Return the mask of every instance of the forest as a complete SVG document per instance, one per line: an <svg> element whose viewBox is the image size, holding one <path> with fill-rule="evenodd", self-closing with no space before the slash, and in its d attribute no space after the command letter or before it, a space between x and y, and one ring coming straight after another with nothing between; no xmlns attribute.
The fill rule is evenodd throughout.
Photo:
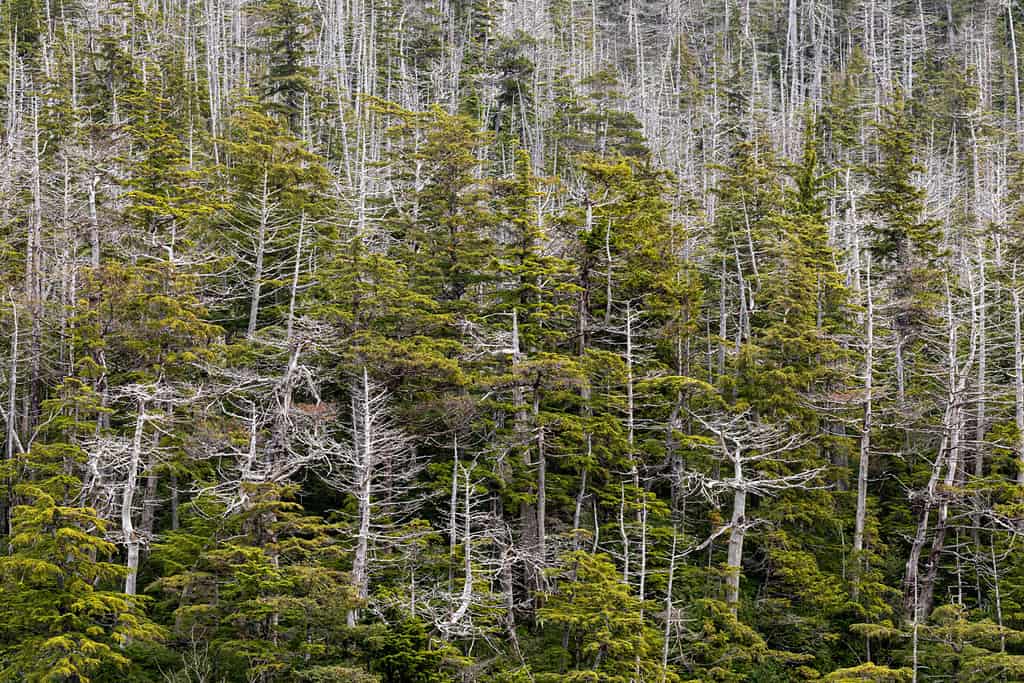
<svg viewBox="0 0 1024 683"><path fill-rule="evenodd" d="M1019 0L2 0L0 25L0 683L587 683L1024 681L1024 109Z"/></svg>

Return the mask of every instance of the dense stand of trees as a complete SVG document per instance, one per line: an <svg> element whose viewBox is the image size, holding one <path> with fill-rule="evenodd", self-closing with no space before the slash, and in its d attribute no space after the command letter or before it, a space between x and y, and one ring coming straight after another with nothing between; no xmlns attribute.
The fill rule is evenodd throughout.
<svg viewBox="0 0 1024 683"><path fill-rule="evenodd" d="M353 682L1011 681L1024 680L1024 107L1018 39L1024 7L1012 0L331 0L10 0L0 5L0 425L0 681Z"/></svg>

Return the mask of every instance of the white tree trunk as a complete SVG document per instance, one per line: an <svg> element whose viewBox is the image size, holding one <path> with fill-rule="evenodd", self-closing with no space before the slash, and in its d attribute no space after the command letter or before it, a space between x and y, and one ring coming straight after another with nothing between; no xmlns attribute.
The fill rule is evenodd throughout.
<svg viewBox="0 0 1024 683"><path fill-rule="evenodd" d="M471 532L471 487L470 468L463 467L465 474L465 481L464 494L465 495L463 529L464 565L464 581L458 608L452 614L449 620L449 625L454 625L461 621L468 612L472 604L473 582Z"/></svg>
<svg viewBox="0 0 1024 683"><path fill-rule="evenodd" d="M130 452L126 480L122 497L121 514L122 533L127 550L126 565L125 593L129 595L136 595L136 584L139 562L140 540L133 523L133 507L139 467L141 463L142 453L142 442L146 417L146 401L140 398L137 412L135 428Z"/></svg>
<svg viewBox="0 0 1024 683"><path fill-rule="evenodd" d="M737 449L733 457L735 484L730 532L727 554L726 601L732 614L737 614L738 606L743 547L746 527L746 499L747 493L743 484L742 453Z"/></svg>
<svg viewBox="0 0 1024 683"><path fill-rule="evenodd" d="M256 240L255 261L251 290L250 308L247 329L247 338L252 338L255 334L259 312L268 226L270 215L270 203L268 170L264 171L262 192L260 200L260 216L257 228Z"/></svg>
<svg viewBox="0 0 1024 683"><path fill-rule="evenodd" d="M1015 109L1015 130L1017 138L1018 149L1020 149L1022 142L1022 132L1021 128L1022 118L1022 109L1020 79L1019 57L1017 43L1015 33L1015 23L1013 15L1013 9L1016 3L1010 2L1007 5L1007 15L1010 41L1011 45L1012 66Z"/></svg>
<svg viewBox="0 0 1024 683"><path fill-rule="evenodd" d="M673 622L673 591L674 577L676 562L677 532L673 529L672 547L669 560L668 577L667 582L665 604L665 620L663 636L662 665L664 667L668 666L669 648L671 629Z"/></svg>
<svg viewBox="0 0 1024 683"><path fill-rule="evenodd" d="M867 493L870 461L871 433L873 417L873 402L874 324L873 301L870 262L870 256L866 268L866 305L865 328L866 340L864 378L865 395L863 413L862 432L860 441L855 528L853 542L854 561L856 565L856 573L854 587L854 595L856 595L860 571L863 564L862 552L864 547L864 531L866 523Z"/></svg>
<svg viewBox="0 0 1024 683"><path fill-rule="evenodd" d="M374 451L372 413L370 400L368 371L364 366L362 382L362 395L353 400L362 402L361 409L353 411L353 422L362 421L358 428L356 443L358 448L356 477L357 527L356 545L352 573L352 578L359 601L365 601L368 597L369 578L368 563L370 527L372 511L372 482L374 471ZM358 615L358 609L349 610L347 618L349 627L354 626Z"/></svg>
<svg viewBox="0 0 1024 683"><path fill-rule="evenodd" d="M1015 388L1015 423L1018 434L1018 467L1017 480L1018 484L1024 485L1024 342L1022 342L1020 293L1015 283L1011 291L1013 306L1014 338L1014 366Z"/></svg>
<svg viewBox="0 0 1024 683"><path fill-rule="evenodd" d="M101 254L101 242L97 206L97 188L99 181L99 176L94 174L88 183L88 201L90 248L90 265L94 268L98 268L100 264Z"/></svg>
<svg viewBox="0 0 1024 683"><path fill-rule="evenodd" d="M9 460L15 458L15 449L18 444L17 424L16 420L17 404L18 348L19 331L17 305L12 300L12 333L10 339L10 360L8 376L8 397L6 416L6 441L5 458ZM12 481L6 481L7 490L4 503L5 523L4 533L10 537L12 531L11 520L11 502L13 491Z"/></svg>

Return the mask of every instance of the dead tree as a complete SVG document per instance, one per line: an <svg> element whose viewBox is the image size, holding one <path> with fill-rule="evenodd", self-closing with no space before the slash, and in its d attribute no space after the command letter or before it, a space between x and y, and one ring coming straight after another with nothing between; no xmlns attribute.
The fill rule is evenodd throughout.
<svg viewBox="0 0 1024 683"><path fill-rule="evenodd" d="M352 583L361 602L368 600L373 559L376 551L386 542L396 543L401 540L397 534L398 525L413 514L421 502L415 483L423 464L412 445L411 440L395 423L391 415L388 390L372 380L366 367L350 384L350 419L346 425L331 426L303 436L311 453L316 455L321 462L324 481L334 489L352 497L355 503ZM359 616L359 610L354 608L348 612L348 624L354 625Z"/></svg>
<svg viewBox="0 0 1024 683"><path fill-rule="evenodd" d="M147 471L165 460L157 438L147 439L147 428L167 429L174 420L175 409L195 399L195 392L186 392L161 382L151 384L134 384L121 387L116 392L115 401L123 401L132 407L133 414L131 436L103 435L83 445L88 455L89 470L82 496L100 511L119 518L120 527L115 540L124 545L126 553L125 593L135 595L141 550L150 540L150 530L138 527L135 522L140 477Z"/></svg>
<svg viewBox="0 0 1024 683"><path fill-rule="evenodd" d="M797 460L785 456L810 443L810 438L801 434L789 434L784 426L762 423L752 418L749 410L737 414L691 415L710 436L708 447L724 465L731 465L732 476L724 478L696 475L707 498L713 501L724 492L732 493L732 514L728 529L729 534L726 567L726 601L733 613L737 612L744 542L747 532L759 522L749 518L747 509L750 496L771 496L785 490L813 488L813 481L824 471L823 467L807 468ZM792 470L792 474L774 475L768 473L762 466L770 462Z"/></svg>

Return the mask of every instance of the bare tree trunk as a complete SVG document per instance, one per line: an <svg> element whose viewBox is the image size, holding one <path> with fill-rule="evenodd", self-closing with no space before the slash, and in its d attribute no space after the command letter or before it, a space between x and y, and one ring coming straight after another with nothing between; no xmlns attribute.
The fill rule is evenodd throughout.
<svg viewBox="0 0 1024 683"><path fill-rule="evenodd" d="M259 312L268 226L270 215L269 179L267 169L264 173L260 209L260 216L257 228L255 262L251 290L250 306L247 329L247 338L252 338L255 334Z"/></svg>
<svg viewBox="0 0 1024 683"><path fill-rule="evenodd" d="M300 224L295 256L290 293L288 315L286 326L286 340L290 344L293 334L293 330L299 285L299 281L303 243L305 228L305 213L300 218Z"/></svg>
<svg viewBox="0 0 1024 683"><path fill-rule="evenodd" d="M178 480L176 473L172 471L169 477L170 497L170 524L172 530L178 530L180 525L179 512L179 503Z"/></svg>
<svg viewBox="0 0 1024 683"><path fill-rule="evenodd" d="M126 565L127 573L125 581L125 593L129 595L136 595L136 584L139 562L140 538L135 529L133 522L133 507L139 467L141 463L143 434L146 418L146 400L139 398L135 429L130 453L126 480L122 497L121 514L122 533L127 550Z"/></svg>
<svg viewBox="0 0 1024 683"><path fill-rule="evenodd" d="M17 389L19 328L17 307L12 299L11 305L12 311L12 331L10 339L10 360L8 376L8 396L6 417L6 441L5 458L12 461L15 456L15 448L18 442L17 425ZM12 532L11 508L13 496L13 480L7 479L3 513L3 519L5 534L9 537Z"/></svg>
<svg viewBox="0 0 1024 683"><path fill-rule="evenodd" d="M522 382L518 375L518 368L523 360L519 332L517 310L513 309L512 316L512 349L514 430L516 446L522 449L522 464L528 472L533 466L529 444L533 441L529 435L529 417ZM536 502L532 504L526 499L519 505L520 541L521 547L529 552L539 549L539 530L541 497L540 485L545 474L542 470L543 466L538 462ZM526 583L533 589L539 589L540 579L532 561L527 560L524 567ZM534 421L537 417L539 395L536 390L534 396Z"/></svg>
<svg viewBox="0 0 1024 683"><path fill-rule="evenodd" d="M719 276L720 280L719 303L719 322L718 337L717 372L719 377L724 376L725 368L727 335L726 288L727 277L726 264L724 257L723 257Z"/></svg>
<svg viewBox="0 0 1024 683"><path fill-rule="evenodd" d="M1018 435L1018 462L1017 483L1024 486L1024 339L1022 341L1020 292L1015 283L1011 290L1013 308L1014 338L1014 367L1015 389L1015 423Z"/></svg>
<svg viewBox="0 0 1024 683"><path fill-rule="evenodd" d="M623 570L623 583L628 585L630 580L631 560L630 540L626 525L625 502L625 488L624 484L620 484L620 502L618 514L619 528L619 532L622 544ZM596 516L596 502L595 504L595 518Z"/></svg>
<svg viewBox="0 0 1024 683"><path fill-rule="evenodd" d="M919 619L919 576L920 558L925 544L930 523L930 515L940 474L943 468L948 447L948 434L943 436L927 487L921 495L921 511L915 535L912 541L906 565L903 584L904 592L903 614L905 621L916 624ZM946 414L947 423L952 407L947 405Z"/></svg>
<svg viewBox="0 0 1024 683"><path fill-rule="evenodd" d="M574 551L579 549L581 537L582 513L587 491L588 470L583 468L580 475L580 485L576 498L573 518L572 547ZM582 412L585 421L592 416L591 397L591 388L589 382L584 382L581 388ZM593 454L593 435L587 425L584 434L586 448L587 462L589 462Z"/></svg>
<svg viewBox="0 0 1024 683"><path fill-rule="evenodd" d="M639 468L636 460L635 443L635 408L634 385L634 360L633 337L633 313L631 301L626 304L626 367L627 373L626 382L627 404L627 436L632 482L635 492L640 492Z"/></svg>
<svg viewBox="0 0 1024 683"><path fill-rule="evenodd" d="M371 500L374 455L372 437L373 431L368 372L364 365L362 381L362 396L352 398L353 402L362 401L362 410L353 410L353 429L362 417L358 429L356 443L359 450L357 454L357 483L356 494L358 527L352 573L352 578L359 601L365 601L368 597L369 580L368 569L369 535L372 511ZM358 617L358 609L353 609L348 611L347 620L349 626L353 627Z"/></svg>
<svg viewBox="0 0 1024 683"><path fill-rule="evenodd" d="M94 174L88 183L88 200L90 251L90 264L93 269L100 268L101 252L100 232L97 207L97 188L99 181L99 176Z"/></svg>
<svg viewBox="0 0 1024 683"><path fill-rule="evenodd" d="M983 445L986 427L987 355L987 317L986 266L981 242L978 246L979 258L979 281L977 330L978 342L977 397L975 416L975 435L973 473L975 477L981 479L984 475L984 449ZM974 531L974 539L977 543L977 527Z"/></svg>
<svg viewBox="0 0 1024 683"><path fill-rule="evenodd" d="M39 103L37 98L33 98L33 122L32 209L26 247L26 292L31 325L28 355L29 371L27 391L24 396L24 407L22 415L23 433L28 434L33 426L41 397L42 327L43 308L42 293L42 194L39 137Z"/></svg>
<svg viewBox="0 0 1024 683"><path fill-rule="evenodd" d="M904 346L906 342L906 338L902 326L897 325L896 333L895 354L897 385L897 404L902 408L905 403L905 385L906 387L905 371Z"/></svg>
<svg viewBox="0 0 1024 683"><path fill-rule="evenodd" d="M668 571L665 604L665 621L663 635L662 666L666 668L668 664L670 636L673 620L673 588L676 563L677 532L673 530L672 546L669 559L670 561Z"/></svg>
<svg viewBox="0 0 1024 683"><path fill-rule="evenodd" d="M613 301L613 264L610 243L611 223L610 220L606 226L605 237L605 252L607 264L606 277L606 295L605 318L605 326L609 325L611 321Z"/></svg>
<svg viewBox="0 0 1024 683"><path fill-rule="evenodd" d="M514 582L513 563L507 555L512 546L512 535L508 539L508 545L504 548L500 560L501 564L500 575L501 588L504 599L504 614L503 618L506 635L514 651L522 663L523 657L519 644L516 625Z"/></svg>
<svg viewBox="0 0 1024 683"><path fill-rule="evenodd" d="M546 566L546 480L546 460L544 427L539 420L539 408L540 392L536 391L534 401L534 418L537 431L538 470L537 477L537 514L536 518L537 550L538 559L542 567Z"/></svg>
<svg viewBox="0 0 1024 683"><path fill-rule="evenodd" d="M578 339L577 350L578 355L583 355L588 347L590 332L590 316L589 312L590 292L590 273L587 268L583 268L580 273L579 292L577 299L577 335ZM584 228L588 233L593 229L593 205L587 200L586 211L586 220Z"/></svg>
<svg viewBox="0 0 1024 683"><path fill-rule="evenodd" d="M470 476L471 468L462 467L465 474L465 483L464 492L465 498L463 528L464 564L464 581L458 608L453 612L448 623L452 625L459 623L469 610L472 602L473 582L471 532L471 481Z"/></svg>
<svg viewBox="0 0 1024 683"><path fill-rule="evenodd" d="M979 290L977 307L979 311L977 323L978 335L977 401L975 408L975 420L973 476L977 480L984 478L985 460L985 448L987 385L987 307L986 264L983 239L979 239L977 245L979 264ZM983 520L980 503L972 515L970 535L976 557L975 570L978 603L982 605L983 597L981 586L981 568L979 564L983 555L981 531ZM977 189L979 182L978 178L977 139L972 130L972 138L974 142L974 160L975 196L979 194Z"/></svg>
<svg viewBox="0 0 1024 683"><path fill-rule="evenodd" d="M1009 34L1011 44L1011 48L1013 79L1015 110L1015 131L1018 150L1022 148L1022 132L1021 128L1022 118L1022 111L1019 58L1017 43L1015 33L1015 24L1013 14L1014 3L1010 1L1007 5L1007 15Z"/></svg>
<svg viewBox="0 0 1024 683"><path fill-rule="evenodd" d="M948 494L943 496L937 511L936 528L926 565L925 575L920 585L918 600L918 607L921 618L930 614L933 602L934 590L945 539L948 532L949 500ZM960 444L960 432L962 428L961 412L957 410L954 417L954 423L950 426L949 453L947 469L944 484L947 491L951 491L959 468Z"/></svg>
<svg viewBox="0 0 1024 683"><path fill-rule="evenodd" d="M638 597L641 602L646 600L647 557L647 518L648 512L646 499L642 502L641 513L640 566L638 574L639 581L638 586ZM640 612L642 618L643 612L642 607Z"/></svg>
<svg viewBox="0 0 1024 683"><path fill-rule="evenodd" d="M947 281L946 287L948 342L947 361L948 369L946 406L943 422L944 433L925 492L921 496L922 510L916 533L912 542L904 579L904 617L915 624L928 615L931 607L934 585L937 575L939 558L944 548L949 501L947 496L937 497L939 480L945 470L943 484L947 491L951 490L959 468L960 444L963 421L962 397L969 371L977 354L977 309L972 310L972 332L969 357L962 369L958 363L958 342L952 302ZM927 537L931 510L938 500L938 517L927 569L923 583L919 576L920 559Z"/></svg>
<svg viewBox="0 0 1024 683"><path fill-rule="evenodd" d="M449 509L449 592L453 591L454 583L454 566L457 543L457 517L459 462L458 439L457 434L453 438L453 455L452 480Z"/></svg>
<svg viewBox="0 0 1024 683"><path fill-rule="evenodd" d="M574 551L579 549L580 543L581 528L582 520L581 520L584 501L586 500L587 482L587 471L585 468L581 473L580 482L580 486L576 496L573 518L573 524L572 547ZM588 434L588 457L591 453L591 440Z"/></svg>
<svg viewBox="0 0 1024 683"><path fill-rule="evenodd" d="M731 612L735 615L738 609L740 581L743 547L746 528L746 500L747 492L743 485L742 455L738 451L734 457L734 476L736 484L734 491L732 515L727 552L726 601Z"/></svg>
<svg viewBox="0 0 1024 683"><path fill-rule="evenodd" d="M861 438L860 440L855 527L853 542L855 573L853 585L853 598L857 598L861 570L863 565L864 534L867 512L867 494L870 462L871 434L873 418L873 402L874 324L873 301L870 260L869 256L866 271L866 305L865 328L866 339L864 381L865 392Z"/></svg>
<svg viewBox="0 0 1024 683"><path fill-rule="evenodd" d="M1000 579L994 544L990 544L990 554L992 566L992 574L997 625L1000 630L1000 652L1005 652L1005 633L1003 630L1003 615L1001 594Z"/></svg>
<svg viewBox="0 0 1024 683"><path fill-rule="evenodd" d="M159 478L157 472L155 455L151 454L146 467L142 516L140 522L140 527L144 536L149 537L153 533L158 502L157 497Z"/></svg>

